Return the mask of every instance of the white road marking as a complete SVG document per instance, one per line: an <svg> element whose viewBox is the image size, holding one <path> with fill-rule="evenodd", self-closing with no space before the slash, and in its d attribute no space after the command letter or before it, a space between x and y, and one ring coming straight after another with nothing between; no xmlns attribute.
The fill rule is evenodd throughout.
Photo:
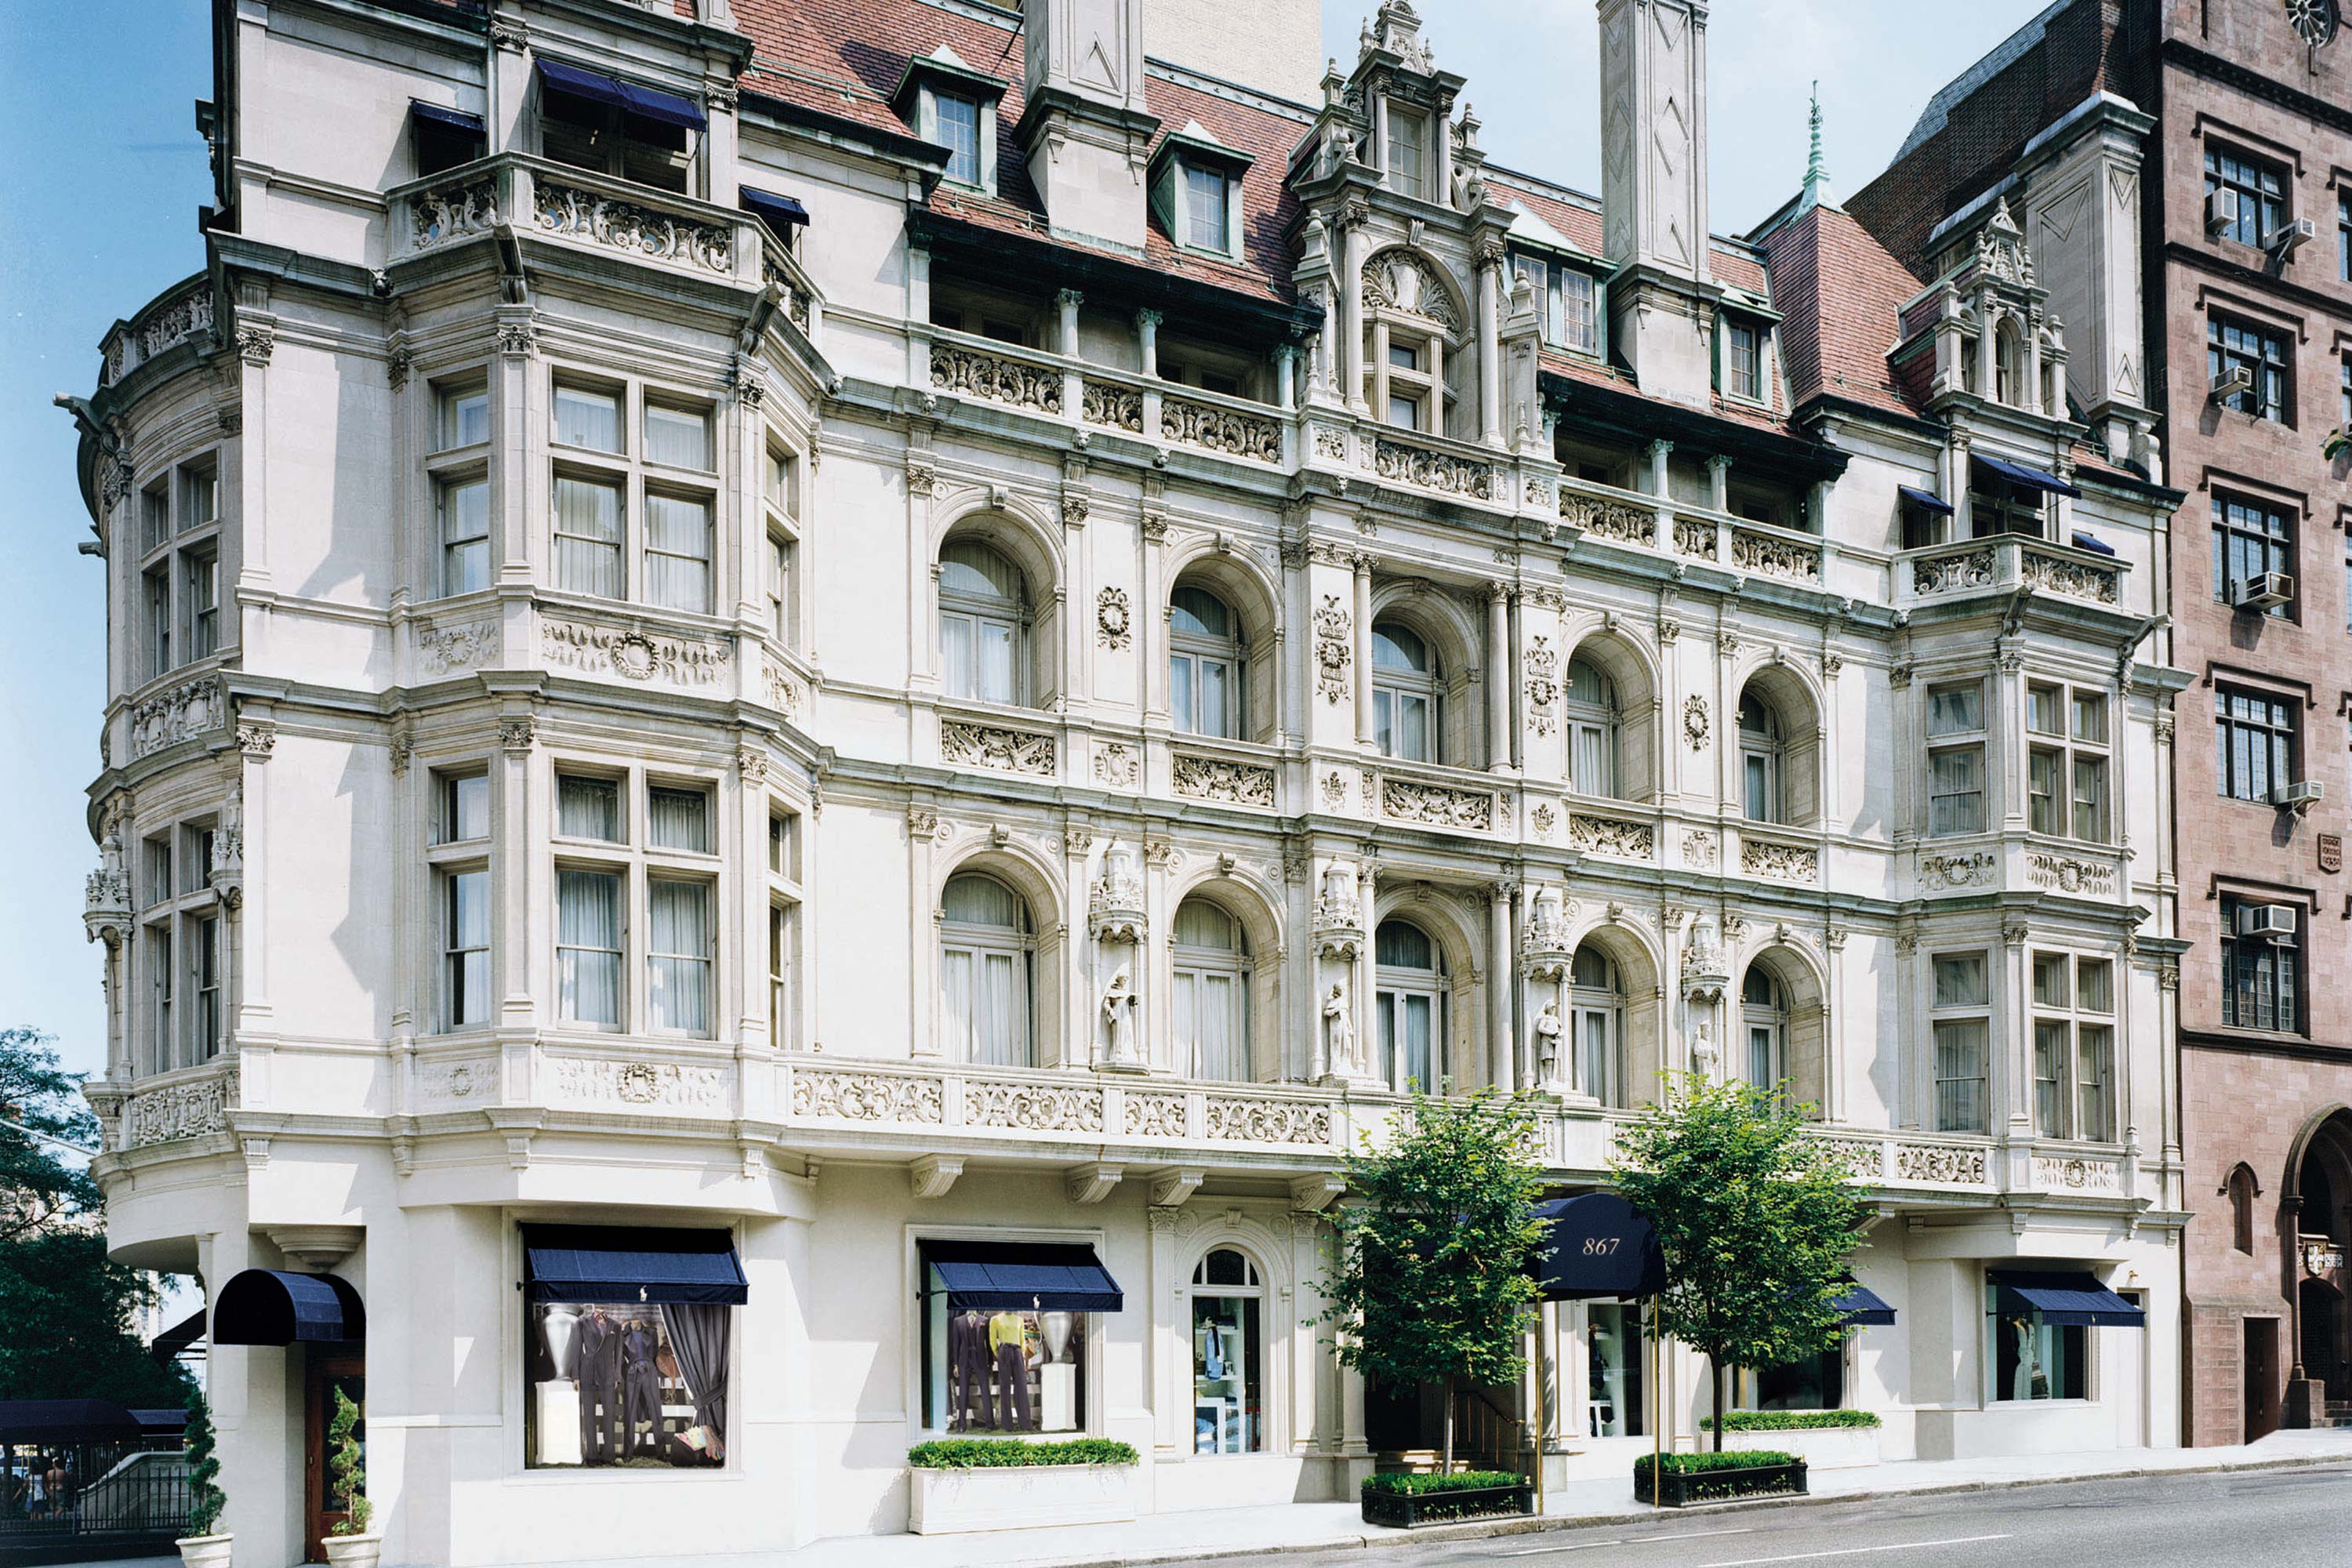
<svg viewBox="0 0 2352 1568"><path fill-rule="evenodd" d="M1509 1557L1565 1552L1607 1546L1638 1546L1654 1542L1675 1542L1742 1534L1754 1532L1752 1526L1735 1529L1585 1542L1570 1544L1521 1549L1499 1552L1494 1555Z"/></svg>
<svg viewBox="0 0 2352 1568"><path fill-rule="evenodd" d="M1740 1560L1731 1560L1707 1564L1704 1568L1756 1568L1759 1565L1782 1563L1899 1550L1916 1550L1948 1545L1982 1542L2011 1539L2011 1535L2004 1533L1919 1542L1913 1542Z"/></svg>

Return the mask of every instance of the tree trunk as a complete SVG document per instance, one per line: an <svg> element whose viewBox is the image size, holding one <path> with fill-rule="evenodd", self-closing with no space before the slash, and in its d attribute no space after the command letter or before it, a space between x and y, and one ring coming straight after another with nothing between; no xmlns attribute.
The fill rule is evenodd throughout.
<svg viewBox="0 0 2352 1568"><path fill-rule="evenodd" d="M1441 1474L1451 1475L1454 1469L1455 1425L1455 1381L1450 1374L1444 1382L1442 1464Z"/></svg>
<svg viewBox="0 0 2352 1568"><path fill-rule="evenodd" d="M1718 1453L1723 1450L1725 1374L1720 1358L1709 1356L1713 1424L1712 1448Z"/></svg>

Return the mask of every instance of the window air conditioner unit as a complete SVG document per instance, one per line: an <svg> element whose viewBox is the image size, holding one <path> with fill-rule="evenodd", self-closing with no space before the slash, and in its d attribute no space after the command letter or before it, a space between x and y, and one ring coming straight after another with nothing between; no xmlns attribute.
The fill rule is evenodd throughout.
<svg viewBox="0 0 2352 1568"><path fill-rule="evenodd" d="M2310 218L2299 218L2291 221L2272 231L2265 237L2263 249L2274 257L2284 259L2315 237L2315 226Z"/></svg>
<svg viewBox="0 0 2352 1568"><path fill-rule="evenodd" d="M2296 911L2294 906L2282 904L2245 906L2237 911L2238 936L2276 941L2294 937L2297 927Z"/></svg>
<svg viewBox="0 0 2352 1568"><path fill-rule="evenodd" d="M2238 581L2233 586L2232 604L2238 609L2261 610L2288 604L2294 598L2294 582L2291 574L2270 571Z"/></svg>
<svg viewBox="0 0 2352 1568"><path fill-rule="evenodd" d="M2216 190L2206 194L2203 221L2209 237L2219 237L2235 225L2237 215L2237 200L2235 193L2228 190Z"/></svg>
<svg viewBox="0 0 2352 1568"><path fill-rule="evenodd" d="M2253 385L2252 370L2247 365L2232 363L2212 379L2208 401L2218 403L2252 392Z"/></svg>
<svg viewBox="0 0 2352 1568"><path fill-rule="evenodd" d="M2294 810L2299 816L2324 799L2324 782L2305 780L2279 786L2273 793L2273 805Z"/></svg>

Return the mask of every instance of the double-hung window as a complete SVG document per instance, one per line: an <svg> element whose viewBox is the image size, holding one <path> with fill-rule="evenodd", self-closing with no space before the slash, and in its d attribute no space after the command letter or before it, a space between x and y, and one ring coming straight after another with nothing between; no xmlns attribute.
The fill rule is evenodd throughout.
<svg viewBox="0 0 2352 1568"><path fill-rule="evenodd" d="M2222 604L2234 604L2242 586L2267 574L2292 574L2294 566L2293 522L2286 509L2242 498L2217 494L2213 500L2212 574L2214 597ZM2275 617L2287 618L2293 606L2291 601L2267 606L2264 613Z"/></svg>
<svg viewBox="0 0 2352 1568"><path fill-rule="evenodd" d="M2228 798L2274 805L2278 791L2295 781L2296 736L2294 707L2291 700L2258 691L2217 687L2215 693L2218 794Z"/></svg>
<svg viewBox="0 0 2352 1568"><path fill-rule="evenodd" d="M1570 787L1578 794L1612 799L1619 795L1618 752L1620 712L1612 680L1587 659L1572 658L1568 667L1562 693L1564 721L1568 738Z"/></svg>
<svg viewBox="0 0 2352 1568"><path fill-rule="evenodd" d="M2208 313L2209 384L2218 388L2225 376L2242 371L2247 384L2222 399L2226 408L2265 421L2292 424L2291 354L2285 332L2278 329Z"/></svg>
<svg viewBox="0 0 2352 1568"><path fill-rule="evenodd" d="M2109 700L2104 692L2052 683L2032 683L2027 689L2028 765L2028 826L2032 832L2103 844L2109 838Z"/></svg>
<svg viewBox="0 0 2352 1568"><path fill-rule="evenodd" d="M762 575L769 634L780 646L791 646L794 640L796 622L794 595L800 508L797 455L773 444L764 452L761 493L766 529Z"/></svg>
<svg viewBox="0 0 2352 1568"><path fill-rule="evenodd" d="M210 658L219 651L222 632L221 537L216 460L209 455L180 464L142 490L138 503L139 635L136 662L143 679L153 679L189 662Z"/></svg>
<svg viewBox="0 0 2352 1568"><path fill-rule="evenodd" d="M2226 895L2220 900L2222 1021L2232 1027L2294 1034L2299 1031L2299 942L2304 913L2295 904L2278 904L2246 897Z"/></svg>
<svg viewBox="0 0 2352 1568"><path fill-rule="evenodd" d="M558 1020L565 1026L708 1037L715 1029L718 861L711 784L560 769L557 779L555 839L557 908Z"/></svg>
<svg viewBox="0 0 2352 1568"><path fill-rule="evenodd" d="M131 1037L145 1040L144 1058L133 1060L134 1072L162 1072L201 1064L216 1057L224 1045L228 1023L228 950L220 894L211 885L216 830L211 819L177 822L142 839L131 900L140 911L141 929L132 957L141 969L147 1012L143 1028L134 1020Z"/></svg>
<svg viewBox="0 0 2352 1568"><path fill-rule="evenodd" d="M1982 682L1969 681L1930 686L1927 695L1928 752L1929 837L1944 837L1980 832L1985 829L1986 747Z"/></svg>
<svg viewBox="0 0 2352 1568"><path fill-rule="evenodd" d="M1003 553L979 541L958 539L941 546L937 579L940 668L945 694L951 699L1014 705L1026 700L1030 611L1025 574Z"/></svg>
<svg viewBox="0 0 2352 1568"><path fill-rule="evenodd" d="M1230 209L1232 179L1223 171L1191 163L1180 164L1183 185L1186 229L1184 243L1193 248L1226 253L1232 249Z"/></svg>
<svg viewBox="0 0 2352 1568"><path fill-rule="evenodd" d="M1383 755L1410 761L1442 762L1442 673L1434 650L1412 629L1395 623L1378 623L1372 630L1373 723L1377 745Z"/></svg>
<svg viewBox="0 0 2352 1568"><path fill-rule="evenodd" d="M1424 195L1426 181L1425 170L1428 148L1428 120L1418 111L1408 110L1391 101L1387 108L1386 175L1390 189L1401 195L1420 198Z"/></svg>
<svg viewBox="0 0 2352 1568"><path fill-rule="evenodd" d="M1723 390L1731 395L1752 401L1760 400L1762 394L1760 334L1754 325L1735 321L1724 321Z"/></svg>
<svg viewBox="0 0 2352 1568"><path fill-rule="evenodd" d="M2216 207L2217 237L2258 248L2286 222L2285 173L2279 165L2208 147L2205 163L2205 190Z"/></svg>
<svg viewBox="0 0 2352 1568"><path fill-rule="evenodd" d="M1383 921L1375 932L1376 1016L1380 1076L1401 1094L1415 1085L1431 1093L1442 1092L1446 979L1444 959L1433 939L1421 927L1401 920Z"/></svg>
<svg viewBox="0 0 2352 1568"><path fill-rule="evenodd" d="M2046 1138L2108 1142L2114 1139L2114 970L2110 960L2038 951L2032 954L2033 1119L2036 1134Z"/></svg>
<svg viewBox="0 0 2352 1568"><path fill-rule="evenodd" d="M981 104L975 98L942 91L933 94L938 142L948 148L950 153L945 173L948 179L967 185L979 185L982 179Z"/></svg>
<svg viewBox="0 0 2352 1568"><path fill-rule="evenodd" d="M766 861L770 896L766 930L769 1039L774 1048L790 1048L795 1038L793 978L799 968L799 921L803 900L799 856L799 819L795 814L773 807L769 819Z"/></svg>
<svg viewBox="0 0 2352 1568"><path fill-rule="evenodd" d="M428 591L444 596L483 591L490 585L492 565L489 521L490 406L486 381L458 380L435 385L435 449L427 463L434 491L437 555L436 585Z"/></svg>
<svg viewBox="0 0 2352 1568"><path fill-rule="evenodd" d="M2352 281L2352 195L2338 195L2338 265L2340 280Z"/></svg>
<svg viewBox="0 0 2352 1568"><path fill-rule="evenodd" d="M1188 584L1178 587L1171 596L1170 708L1172 724L1181 732L1234 739L1244 734L1244 667L1237 618L1226 602L1203 588Z"/></svg>
<svg viewBox="0 0 2352 1568"><path fill-rule="evenodd" d="M1984 952L1938 953L1932 957L1931 1026L1934 1079L1934 1127L1943 1132L1984 1132L1989 1131L1989 1074L1990 1031L1989 968Z"/></svg>
<svg viewBox="0 0 2352 1568"><path fill-rule="evenodd" d="M1512 258L1517 276L1526 280L1531 289L1542 319L1544 337L1548 342L1588 353L1598 353L1598 321L1595 280L1591 275L1543 258L1520 254Z"/></svg>
<svg viewBox="0 0 2352 1568"><path fill-rule="evenodd" d="M641 384L601 385L558 380L553 395L553 584L562 591L694 613L710 613L717 561L714 522L716 494L715 453L710 409L647 394ZM627 441L634 409L640 439Z"/></svg>
<svg viewBox="0 0 2352 1568"><path fill-rule="evenodd" d="M1590 942L1580 945L1571 958L1570 975L1570 1028L1575 1088L1606 1105L1620 1107L1629 1104L1624 1038L1625 991L1616 965L1599 947Z"/></svg>
<svg viewBox="0 0 2352 1568"><path fill-rule="evenodd" d="M439 1029L451 1031L483 1026L493 1022L490 879L491 802L488 770L463 767L433 773L433 844L427 855L435 882L436 940L439 950L437 1012Z"/></svg>

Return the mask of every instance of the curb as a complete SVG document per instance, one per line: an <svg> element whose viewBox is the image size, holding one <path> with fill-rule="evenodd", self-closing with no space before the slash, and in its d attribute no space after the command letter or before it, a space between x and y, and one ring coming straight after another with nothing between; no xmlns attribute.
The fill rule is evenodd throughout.
<svg viewBox="0 0 2352 1568"><path fill-rule="evenodd" d="M1222 1561L1278 1553L1321 1553L1551 1533L1691 1517L1986 1492L2101 1481L2309 1468L2352 1464L2352 1447L2346 1452L2175 1467L2144 1466L2125 1469L1816 1495L1742 1500L1683 1507L1577 1515L1506 1518L1463 1523L1335 1535L1294 1542L1208 1548L1200 1550L1161 1549L1111 1557L1093 1556L1024 1558L1000 1564L996 1568L1140 1568L1150 1564Z"/></svg>

